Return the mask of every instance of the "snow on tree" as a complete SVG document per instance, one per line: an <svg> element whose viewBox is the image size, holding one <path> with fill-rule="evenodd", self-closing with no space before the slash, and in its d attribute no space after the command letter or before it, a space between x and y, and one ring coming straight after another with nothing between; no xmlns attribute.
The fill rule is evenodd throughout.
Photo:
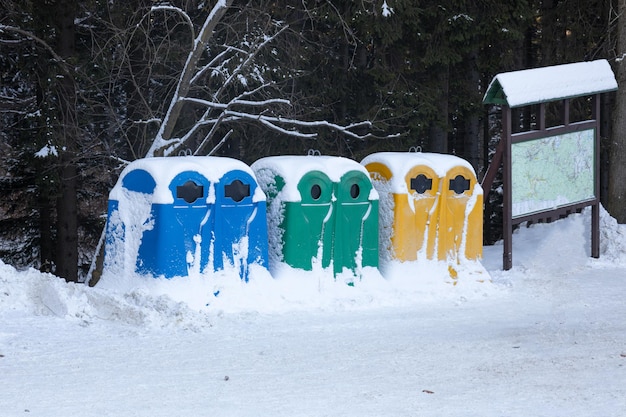
<svg viewBox="0 0 626 417"><path fill-rule="evenodd" d="M267 78L268 68L262 68L256 61L258 54L271 47L272 43L288 29L288 25L278 21L272 21L267 30L253 33L255 37L243 37L237 45L221 44L216 51L207 45L215 33L216 27L232 4L233 0L222 0L217 2L208 15L193 42L168 108L161 121L159 129L147 153L147 157L172 155L184 148L187 154L204 154L207 145L224 126L234 123L255 122L270 130L295 137L308 138L317 136L316 130L322 128L331 129L353 138L363 139L374 135L357 133L370 128L372 122L364 121L343 126L326 121L307 121L283 115L290 113L291 100L281 97L275 81ZM185 105L201 108L201 115L191 124L177 134L175 129ZM154 6L149 13L174 12L180 15L193 32L193 25L190 17L181 9L170 6ZM226 130L217 146L221 145L232 131ZM212 91L196 88L200 85L211 85L215 87ZM194 90L204 92L201 96L193 95Z"/></svg>

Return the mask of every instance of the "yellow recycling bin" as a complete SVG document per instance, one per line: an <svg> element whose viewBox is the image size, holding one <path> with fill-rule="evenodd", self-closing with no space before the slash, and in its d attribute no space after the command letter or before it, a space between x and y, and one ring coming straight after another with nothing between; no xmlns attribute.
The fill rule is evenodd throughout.
<svg viewBox="0 0 626 417"><path fill-rule="evenodd" d="M418 153L391 153L383 152L368 156L361 162L369 172L374 185L379 194L379 249L381 256L385 260L414 261L420 253L426 258L433 258L436 250L436 224L439 183L439 176Z"/></svg>
<svg viewBox="0 0 626 417"><path fill-rule="evenodd" d="M445 155L450 157L451 166L447 168L445 176L442 180L442 188L439 218L438 251L440 261L446 259L459 261L463 259L482 259L483 235L483 188L478 184L474 170L471 165L461 158Z"/></svg>
<svg viewBox="0 0 626 417"><path fill-rule="evenodd" d="M456 261L463 259L477 259L482 257L482 202L483 194L473 169L467 161L451 155L415 152L382 152L370 155L361 162L370 173L373 183L380 196L380 220L379 247L382 263L389 260L410 261L424 259Z"/></svg>

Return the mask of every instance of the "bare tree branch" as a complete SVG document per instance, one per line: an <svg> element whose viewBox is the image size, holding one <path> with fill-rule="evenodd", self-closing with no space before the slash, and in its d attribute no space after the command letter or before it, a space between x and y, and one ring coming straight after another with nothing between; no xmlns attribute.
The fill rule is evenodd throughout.
<svg viewBox="0 0 626 417"><path fill-rule="evenodd" d="M233 132L233 130L230 130L220 141L207 155L210 156L212 155L223 145Z"/></svg>
<svg viewBox="0 0 626 417"><path fill-rule="evenodd" d="M229 116L245 120L258 121L262 123L266 126L285 134L296 137L304 137L309 138L317 136L317 133L305 134L297 131L287 130L278 125L287 125L296 127L317 128L328 128L340 132L345 135L357 139L375 138L377 136L370 133L363 135L355 133L350 129L365 128L370 128L372 124L368 121L365 121L344 126L325 121L306 121L295 119L261 115L257 115L241 112L236 112L227 109L225 113ZM400 134L384 136L387 138L400 137Z"/></svg>
<svg viewBox="0 0 626 417"><path fill-rule="evenodd" d="M28 38L39 44L52 56L54 60L58 62L63 71L70 75L71 71L67 68L67 64L65 60L57 54L51 46L47 42L28 31L21 29L17 27L0 24L0 33L5 31L8 32L13 32L19 34Z"/></svg>
<svg viewBox="0 0 626 417"><path fill-rule="evenodd" d="M192 153L196 155L201 153L223 125L232 123L251 122L259 124L271 130L291 137L302 138L313 138L317 136L317 129L331 129L353 139L376 138L372 133L358 133L372 130L372 123L367 121L344 126L326 121L303 121L291 116L285 117L279 116L284 113L288 115L292 112L293 104L289 99L268 97L269 90L278 86L274 83L265 81L260 73L254 71L254 63L260 53L290 27L274 21L268 20L274 28L269 36L265 30L255 41L245 40L245 47L224 44L221 51L209 59L207 64L199 66L200 58L207 50L206 45L211 38L215 28L233 0L221 0L212 9L194 43L181 74L176 88L156 136L146 156L171 155L192 140L197 140L200 133L208 127L208 132L202 134L202 140ZM187 127L175 138L174 133L182 109L186 104L195 110L202 109L203 114L194 118L195 122ZM209 82L215 76L222 77L213 91L207 91L199 80L208 78ZM152 10L170 10L183 14L182 10L167 6L153 8ZM237 93L235 97L227 97L240 90L246 91ZM248 81L252 84L261 84L249 87ZM386 138L396 137L401 135L393 135ZM198 91L202 94L191 94Z"/></svg>
<svg viewBox="0 0 626 417"><path fill-rule="evenodd" d="M270 105L276 104L291 105L290 101L285 99L269 99L257 101L245 100L233 100L226 104L213 101L206 100L198 98L186 97L181 99L181 101L198 104L215 109L221 109L225 110L234 106L238 105L252 107L266 107Z"/></svg>
<svg viewBox="0 0 626 417"><path fill-rule="evenodd" d="M248 67L262 49L288 28L288 26L284 26L273 35L264 39L264 41L255 47L252 52L248 54L245 60L239 65L237 67L230 76L223 84L221 88L216 91L214 95L214 99L218 99L222 92L232 83L236 76L242 73L243 69Z"/></svg>
<svg viewBox="0 0 626 417"><path fill-rule="evenodd" d="M185 21L189 27L191 32L191 39L195 39L195 32L193 24L188 14L181 9L180 8L168 5L160 5L151 7L151 13L159 11L172 11L179 14ZM191 46L192 50L194 47L194 41L192 41Z"/></svg>
<svg viewBox="0 0 626 417"><path fill-rule="evenodd" d="M11 97L0 95L0 112L9 112L21 114L27 114L30 112L24 109L29 107L34 104L36 100L35 97L21 98Z"/></svg>
<svg viewBox="0 0 626 417"><path fill-rule="evenodd" d="M247 52L243 50L232 46L229 46L224 50L217 55L206 65L199 70L194 76L191 80L191 84L195 84L199 78L205 75L208 70L220 72L220 70L217 66L217 63L223 60L227 59L228 54L234 52L245 53Z"/></svg>
<svg viewBox="0 0 626 417"><path fill-rule="evenodd" d="M152 145L148 151L146 156L155 156L163 153L165 147L169 145L168 143L181 110L183 103L179 98L187 96L190 88L190 82L196 70L197 64L204 51L204 47L212 35L216 26L234 0L219 0L213 8L205 21L201 30L194 42L194 47L189 54L175 92L168 110Z"/></svg>

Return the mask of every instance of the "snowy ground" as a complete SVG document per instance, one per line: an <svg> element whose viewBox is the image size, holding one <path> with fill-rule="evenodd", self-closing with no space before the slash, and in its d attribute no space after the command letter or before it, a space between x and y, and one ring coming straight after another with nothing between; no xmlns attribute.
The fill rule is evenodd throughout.
<svg viewBox="0 0 626 417"><path fill-rule="evenodd" d="M19 272L0 262L0 416L358 416L626 416L626 230L603 212L600 260L589 259L589 211L549 225L537 225L519 230L514 236L514 269L501 271L502 246L486 247L483 263L486 270L462 271L456 285L436 265L396 271L383 279L373 273L353 287L310 274L285 273L273 280L260 274L246 286L218 276L211 282L152 283L115 292L111 288L64 284L63 280L31 270Z"/></svg>

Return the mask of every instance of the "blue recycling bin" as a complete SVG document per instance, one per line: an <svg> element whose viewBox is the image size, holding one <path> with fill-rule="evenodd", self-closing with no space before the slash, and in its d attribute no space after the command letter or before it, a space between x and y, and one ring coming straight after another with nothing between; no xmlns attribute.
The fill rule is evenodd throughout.
<svg viewBox="0 0 626 417"><path fill-rule="evenodd" d="M259 187L251 169L242 162L231 158L186 156L182 157L148 158L135 161L126 167L109 196L104 265L105 272L114 273L134 272L169 278L223 269L229 265L239 268L241 278L248 281L248 265L257 264L267 268L268 251L265 195Z"/></svg>

